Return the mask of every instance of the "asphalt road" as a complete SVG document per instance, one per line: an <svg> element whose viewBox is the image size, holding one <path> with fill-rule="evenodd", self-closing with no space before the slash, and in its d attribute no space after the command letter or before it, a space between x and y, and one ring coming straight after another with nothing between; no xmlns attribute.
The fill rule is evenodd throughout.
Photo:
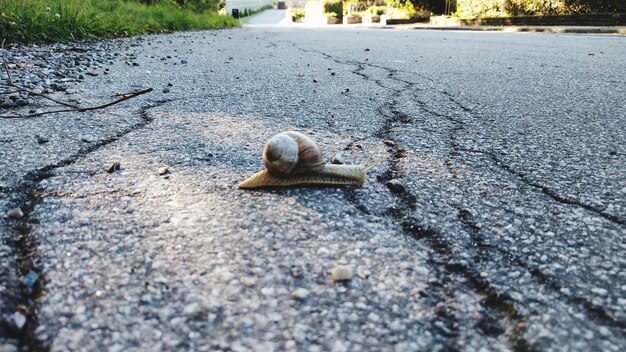
<svg viewBox="0 0 626 352"><path fill-rule="evenodd" d="M2 307L5 321L0 352L21 348L61 350L169 350L444 351L453 350L622 351L626 346L626 36L359 29L253 28L149 36L115 42L120 54L106 75L89 78L77 87L88 102L106 101L112 93L153 86L155 92L100 111L0 121L1 211L22 207L23 219L2 218ZM235 185L262 167L260 152L266 140L283 130L298 130L315 138L327 158L358 164L385 157L362 188L303 188L250 191L236 190ZM348 282L332 282L330 271L339 264L350 266L355 274ZM28 319L21 331L11 332L5 327L15 323L16 311ZM48 137L49 143L37 144L34 134ZM31 270L38 279L36 286L25 277ZM106 172L117 161L121 170ZM158 175L164 165L170 173Z"/></svg>

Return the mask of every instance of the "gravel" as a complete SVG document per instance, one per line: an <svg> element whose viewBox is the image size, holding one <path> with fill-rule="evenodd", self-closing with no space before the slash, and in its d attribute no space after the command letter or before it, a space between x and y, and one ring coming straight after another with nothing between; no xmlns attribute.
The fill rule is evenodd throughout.
<svg viewBox="0 0 626 352"><path fill-rule="evenodd" d="M83 73L92 74L113 64L119 53L114 53L116 46L114 42L81 43L40 45L15 45L6 51L6 59L8 63L9 72L12 82L38 93L72 92L72 88L84 79ZM0 92L2 98L0 105L6 108L30 105L35 102L35 98L24 92L5 94L16 90L12 87L0 86ZM4 70L1 75L3 82L9 78Z"/></svg>

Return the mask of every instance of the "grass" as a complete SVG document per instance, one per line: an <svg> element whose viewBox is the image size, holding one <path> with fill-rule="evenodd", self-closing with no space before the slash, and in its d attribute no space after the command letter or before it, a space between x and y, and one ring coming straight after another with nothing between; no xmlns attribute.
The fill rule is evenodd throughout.
<svg viewBox="0 0 626 352"><path fill-rule="evenodd" d="M10 42L52 42L76 39L107 38L123 35L138 35L155 32L175 30L180 31L234 27L239 25L239 21L229 16L222 16L210 11L196 12L181 8L171 3L166 3L147 6L143 4L126 0L0 0L0 39L5 38Z"/></svg>

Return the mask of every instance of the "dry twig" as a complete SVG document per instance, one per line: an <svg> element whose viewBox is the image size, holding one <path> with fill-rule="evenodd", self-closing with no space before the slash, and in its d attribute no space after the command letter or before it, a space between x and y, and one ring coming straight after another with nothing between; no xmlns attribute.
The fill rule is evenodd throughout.
<svg viewBox="0 0 626 352"><path fill-rule="evenodd" d="M153 91L152 87L133 92L126 93L120 98L110 102L100 105L88 107L79 107L64 109L45 111L42 112L24 115L0 115L0 118L28 118L35 117L47 114L67 112L82 112L94 110L101 109L114 105L121 102L146 93Z"/></svg>
<svg viewBox="0 0 626 352"><path fill-rule="evenodd" d="M30 118L48 114L68 112L82 112L106 108L121 102L153 91L153 89L149 88L127 93L115 93L119 98L104 104L88 107L84 107L58 100L44 94L36 92L14 83L10 73L5 55L5 39L3 39L1 46L3 63L4 69L7 75L7 83L0 83L0 85L11 87L16 89L16 91L6 92L3 94L10 94L22 92L25 92L33 96L37 96L54 102L61 105L69 108L63 109L52 110L35 113L24 115L19 114L13 115L0 115L0 118L10 119L11 118Z"/></svg>

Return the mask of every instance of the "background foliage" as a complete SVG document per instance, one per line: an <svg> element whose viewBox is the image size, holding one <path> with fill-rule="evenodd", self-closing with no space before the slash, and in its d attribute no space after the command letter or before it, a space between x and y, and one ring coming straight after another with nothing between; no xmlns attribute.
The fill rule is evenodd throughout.
<svg viewBox="0 0 626 352"><path fill-rule="evenodd" d="M626 13L626 0L451 0L451 12L463 17L492 17L515 16L534 16L564 14L595 13ZM414 13L422 11L429 11L436 15L444 14L446 7L446 0L385 0L388 6L401 9L408 13ZM367 0L357 0L366 4Z"/></svg>
<svg viewBox="0 0 626 352"><path fill-rule="evenodd" d="M464 17L491 17L514 16L532 16L589 13L607 13L626 12L626 0L456 0L457 15Z"/></svg>
<svg viewBox="0 0 626 352"><path fill-rule="evenodd" d="M333 13L337 15L339 15L343 14L343 2L340 0L325 0L323 3L324 9L324 13Z"/></svg>

